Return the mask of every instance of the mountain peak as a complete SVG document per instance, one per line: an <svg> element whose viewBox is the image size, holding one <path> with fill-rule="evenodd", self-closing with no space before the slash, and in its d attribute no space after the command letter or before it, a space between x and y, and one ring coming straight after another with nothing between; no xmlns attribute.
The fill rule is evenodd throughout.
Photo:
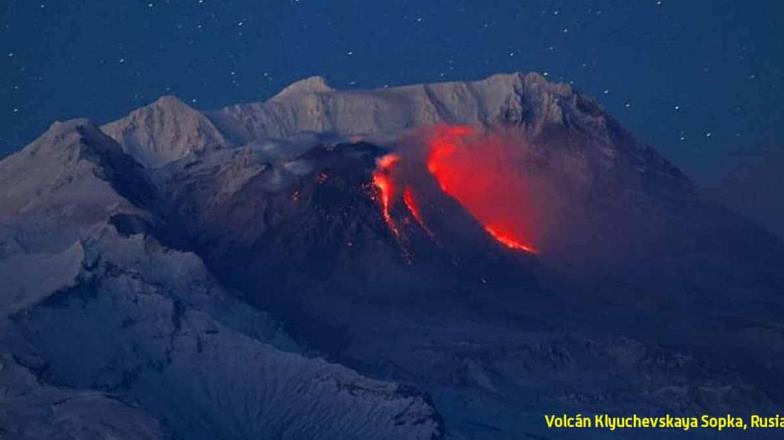
<svg viewBox="0 0 784 440"><path fill-rule="evenodd" d="M76 153L81 149L91 149L112 150L116 153L121 152L117 146L100 128L96 123L83 117L64 121L56 121L37 139L22 150L32 155L39 155L51 150L52 154L59 155Z"/></svg>
<svg viewBox="0 0 784 440"><path fill-rule="evenodd" d="M148 105L164 108L173 109L179 109L193 111L197 111L187 104L175 95L165 95L160 97L154 102Z"/></svg>
<svg viewBox="0 0 784 440"><path fill-rule="evenodd" d="M102 127L105 132L119 143L125 151L146 167L155 168L193 153L197 153L221 147L229 144L220 131L202 113L186 104L175 96L167 95L148 105L135 110L125 117Z"/></svg>
<svg viewBox="0 0 784 440"><path fill-rule="evenodd" d="M322 76L313 76L296 81L283 89L271 99L275 99L299 94L308 93L329 92L334 91Z"/></svg>
<svg viewBox="0 0 784 440"><path fill-rule="evenodd" d="M96 127L96 124L91 120L87 118L76 118L72 119L63 121L54 121L46 132L52 134L64 131L71 131L69 130L85 127Z"/></svg>
<svg viewBox="0 0 784 440"><path fill-rule="evenodd" d="M71 133L78 133L81 137L92 138L106 136L95 122L86 118L76 118L62 121L54 121L46 131L40 136L50 139L66 136Z"/></svg>

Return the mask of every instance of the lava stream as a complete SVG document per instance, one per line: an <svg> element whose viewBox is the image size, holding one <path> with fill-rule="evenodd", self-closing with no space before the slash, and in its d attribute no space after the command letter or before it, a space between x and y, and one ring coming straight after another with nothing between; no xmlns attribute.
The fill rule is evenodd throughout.
<svg viewBox="0 0 784 440"><path fill-rule="evenodd" d="M385 221L390 229L396 237L399 237L400 233L391 215L390 210L395 191L395 185L391 174L396 164L400 161L400 157L395 154L389 154L378 159L377 167L373 174L373 183L379 193L382 212Z"/></svg>
<svg viewBox="0 0 784 440"><path fill-rule="evenodd" d="M511 237L510 234L505 233L501 231L498 228L488 225L484 227L487 233L497 241L507 247L511 249L524 251L530 253L537 253L536 249L530 246L520 242Z"/></svg>
<svg viewBox="0 0 784 440"><path fill-rule="evenodd" d="M426 225L423 218L415 199L413 190L411 186L407 186L403 194L403 199L406 206L414 218L417 222L427 233L429 235L434 238L432 231Z"/></svg>

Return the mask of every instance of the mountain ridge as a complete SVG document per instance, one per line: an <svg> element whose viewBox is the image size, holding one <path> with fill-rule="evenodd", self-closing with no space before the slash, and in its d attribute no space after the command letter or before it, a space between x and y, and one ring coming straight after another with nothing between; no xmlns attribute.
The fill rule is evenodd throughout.
<svg viewBox="0 0 784 440"><path fill-rule="evenodd" d="M666 181L678 191L694 192L694 185L680 170L653 149L630 134L595 101L566 84L550 82L539 73L495 74L477 81L455 81L364 90L334 90L320 77L310 77L293 83L278 94L264 101L230 106L206 112L198 112L174 97L165 97L102 127L129 153L145 166L158 167L190 155L198 155L211 150L258 143L286 144L288 149L297 149L295 145L314 141L339 142L363 139L371 142L390 143L418 127L443 123L476 125L486 127L505 125L521 128L529 138L545 138L555 129L567 128L585 138L581 143L593 146L591 167L609 169L624 161L622 167L639 170L639 179ZM183 107L186 117L170 117L168 107ZM153 123L149 118L161 112L160 122ZM195 137L189 140L181 133L194 133ZM560 148L569 148L544 140ZM567 140L566 144L573 144L576 140Z"/></svg>
<svg viewBox="0 0 784 440"><path fill-rule="evenodd" d="M174 96L166 95L148 105L135 110L125 117L105 125L101 128L119 143L125 151L146 167L156 167L191 154L196 154L231 145L204 115Z"/></svg>
<svg viewBox="0 0 784 440"><path fill-rule="evenodd" d="M286 93L266 101L202 113L173 97L165 97L101 128L86 119L56 123L38 139L0 164L0 278L13 281L0 286L0 359L22 392L13 399L0 395L0 414L25 414L13 428L34 438L35 424L57 425L39 412L60 395L72 395L95 402L88 408L66 408L75 418L89 410L118 415L117 425L85 428L143 438L428 439L504 440L551 435L540 419L545 408L623 413L762 411L784 402L784 386L775 385L784 364L784 335L775 324L782 311L784 244L729 212L705 204L694 194L692 181L649 146L637 140L591 98L536 74L505 74L483 80L361 91L335 91L320 77L294 83ZM451 196L423 163L404 149L429 146L426 132L471 126L482 140L494 140L493 133L508 133L525 159L518 174L548 190L534 208L553 208L541 253L522 253L494 240L458 198ZM41 387L27 386L33 373Z"/></svg>

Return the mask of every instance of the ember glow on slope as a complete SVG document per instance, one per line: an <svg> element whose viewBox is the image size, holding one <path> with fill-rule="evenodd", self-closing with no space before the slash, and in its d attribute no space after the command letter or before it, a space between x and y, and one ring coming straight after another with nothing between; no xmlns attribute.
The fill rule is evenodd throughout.
<svg viewBox="0 0 784 440"><path fill-rule="evenodd" d="M434 127L427 138L428 153L427 168L437 181L443 191L453 197L472 215L480 222L491 237L508 248L537 254L531 238L531 204L528 198L528 188L520 167L522 163L522 150L514 146L504 135L492 132L478 133L473 127L440 125Z"/></svg>

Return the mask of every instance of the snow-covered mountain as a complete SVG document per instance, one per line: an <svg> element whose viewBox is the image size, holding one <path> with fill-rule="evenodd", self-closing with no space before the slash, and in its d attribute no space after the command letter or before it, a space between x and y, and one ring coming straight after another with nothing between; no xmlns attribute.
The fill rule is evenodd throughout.
<svg viewBox="0 0 784 440"><path fill-rule="evenodd" d="M71 438L85 432L98 438L465 439L551 438L541 415L546 412L675 413L765 412L784 403L784 390L776 380L784 371L784 336L780 323L784 285L784 246L778 239L728 211L700 200L689 179L649 146L638 141L588 96L534 74L505 74L478 81L419 85L361 91L335 91L319 76L296 82L268 100L203 113L169 96L101 127L84 119L55 124L36 141L0 163L0 381L8 391L0 398L0 434L18 438ZM473 142L478 139L479 150L511 138L514 152L489 161L479 154L461 179L489 179L487 200L507 200L492 175L510 172L503 158L514 157L511 179L521 179L533 189L524 207L535 219L536 250L524 250L500 235L436 174L424 146ZM477 131L476 138L429 139L435 126ZM580 431L581 438L602 438L613 433ZM481 173L486 165L503 172Z"/></svg>
<svg viewBox="0 0 784 440"><path fill-rule="evenodd" d="M103 126L103 131L116 140L122 147L125 152L134 158L141 164L148 167L156 167L181 158L192 153L202 153L231 145L205 115L192 108L173 96L164 96L153 103L134 111L126 117Z"/></svg>

